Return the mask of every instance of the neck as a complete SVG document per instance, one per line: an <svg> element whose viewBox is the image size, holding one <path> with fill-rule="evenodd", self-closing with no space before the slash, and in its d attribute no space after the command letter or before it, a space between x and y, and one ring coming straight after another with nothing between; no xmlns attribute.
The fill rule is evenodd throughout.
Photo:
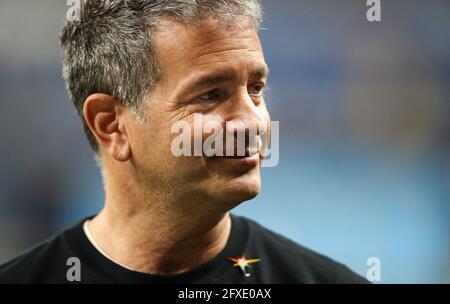
<svg viewBox="0 0 450 304"><path fill-rule="evenodd" d="M198 208L207 205L193 197L190 201L186 195L182 200L179 196L157 193L140 193L129 190L135 188L130 186L121 188L105 179L105 190L106 196L104 209L90 223L90 230L96 242L107 255L122 265L137 271L152 274L175 274L185 272L212 259L225 247L231 230L231 220L228 212L215 212L209 208ZM189 208L177 208L177 206L199 206L195 209Z"/></svg>

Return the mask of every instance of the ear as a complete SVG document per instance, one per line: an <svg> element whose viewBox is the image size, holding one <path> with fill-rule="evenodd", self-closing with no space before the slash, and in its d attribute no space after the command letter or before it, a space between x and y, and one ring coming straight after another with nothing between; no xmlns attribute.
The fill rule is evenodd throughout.
<svg viewBox="0 0 450 304"><path fill-rule="evenodd" d="M86 122L91 131L96 138L99 144L105 152L115 159L122 162L129 160L131 156L131 151L124 122L124 108L114 97L104 94L97 93L89 96L84 103L83 111L83 115Z"/></svg>

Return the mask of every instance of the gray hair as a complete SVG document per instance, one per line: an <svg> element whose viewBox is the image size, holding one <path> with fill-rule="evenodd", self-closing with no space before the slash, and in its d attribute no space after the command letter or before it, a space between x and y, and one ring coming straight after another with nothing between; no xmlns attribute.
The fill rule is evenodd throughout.
<svg viewBox="0 0 450 304"><path fill-rule="evenodd" d="M78 21L67 21L60 35L63 66L63 76L66 82L69 96L82 120L85 133L93 150L98 152L99 148L98 143L88 127L82 113L85 100L93 93L103 93L113 96L122 104L130 108L135 117L139 117L141 106L154 86L161 78L161 69L152 46L152 27L163 17L168 17L183 23L194 23L200 21L203 14L207 13L217 17L229 20L233 20L239 17L247 17L253 24L256 30L260 29L262 18L262 11L258 0L83 0Z"/></svg>

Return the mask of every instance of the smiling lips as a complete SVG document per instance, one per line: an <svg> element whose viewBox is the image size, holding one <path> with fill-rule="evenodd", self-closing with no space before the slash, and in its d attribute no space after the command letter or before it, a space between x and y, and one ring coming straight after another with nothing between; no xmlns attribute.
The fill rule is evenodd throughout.
<svg viewBox="0 0 450 304"><path fill-rule="evenodd" d="M257 150L256 152L250 153L247 152L245 156L214 156L207 159L212 160L210 161L221 163L226 166L237 167L242 168L240 169L245 169L245 171L252 169L260 164L261 157Z"/></svg>

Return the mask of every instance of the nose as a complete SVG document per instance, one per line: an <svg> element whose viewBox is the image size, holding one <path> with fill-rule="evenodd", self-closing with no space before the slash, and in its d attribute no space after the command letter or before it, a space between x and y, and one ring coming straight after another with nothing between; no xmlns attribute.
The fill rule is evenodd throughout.
<svg viewBox="0 0 450 304"><path fill-rule="evenodd" d="M260 150L262 142L260 136L267 133L269 123L265 117L268 117L266 108L262 101L257 100L253 100L246 90L244 91L231 102L226 123L227 149L231 149L232 145L240 157L244 153L247 155L251 155ZM247 152L241 152L245 150ZM232 137L233 139L229 141Z"/></svg>
<svg viewBox="0 0 450 304"><path fill-rule="evenodd" d="M256 128L256 135L262 134L266 132L268 122L266 118L267 110L262 101L258 100L254 100L248 93L246 89L245 89L236 96L232 101L228 113L228 117L227 121L232 123L234 125L237 132L245 132L246 136L248 136L248 131Z"/></svg>

